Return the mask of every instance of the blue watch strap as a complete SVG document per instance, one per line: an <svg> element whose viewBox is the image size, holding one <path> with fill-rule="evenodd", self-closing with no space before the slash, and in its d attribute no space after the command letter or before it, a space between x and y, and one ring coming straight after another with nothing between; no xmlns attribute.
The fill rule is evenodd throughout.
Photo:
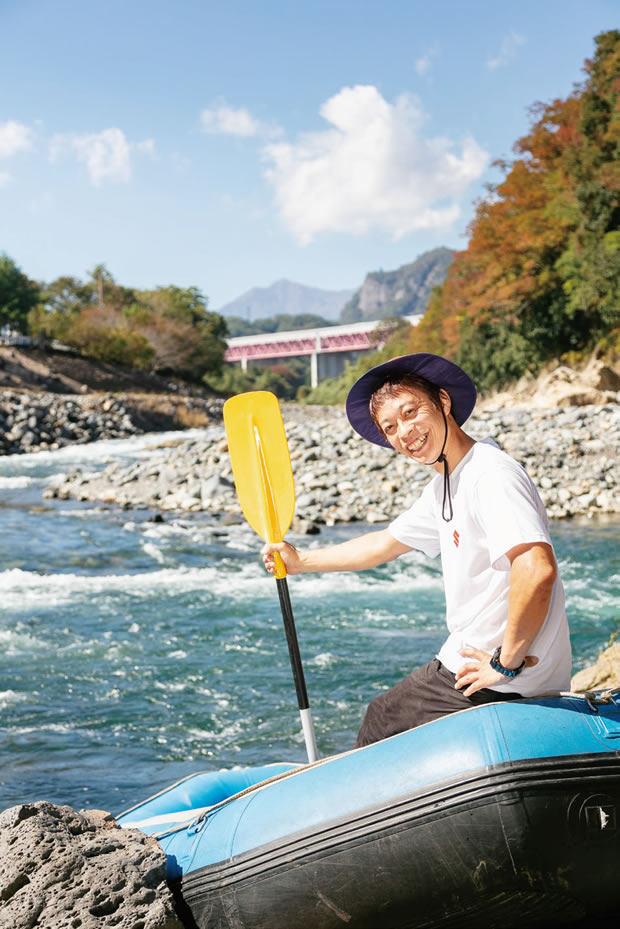
<svg viewBox="0 0 620 929"><path fill-rule="evenodd" d="M492 668L507 677L512 678L516 677L523 669L525 665L525 659L518 668L512 669L505 668L501 663L501 646L498 646L495 650L490 660L490 664Z"/></svg>

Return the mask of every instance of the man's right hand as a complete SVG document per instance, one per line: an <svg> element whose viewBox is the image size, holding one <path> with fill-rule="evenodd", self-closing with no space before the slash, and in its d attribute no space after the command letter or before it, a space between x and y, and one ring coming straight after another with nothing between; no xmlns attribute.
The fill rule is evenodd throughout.
<svg viewBox="0 0 620 929"><path fill-rule="evenodd" d="M301 573L303 571L301 558L299 552L287 542L280 543L266 543L261 550L262 557L266 568L269 573L274 574L275 569L273 552L278 552L285 566L287 573L293 575Z"/></svg>

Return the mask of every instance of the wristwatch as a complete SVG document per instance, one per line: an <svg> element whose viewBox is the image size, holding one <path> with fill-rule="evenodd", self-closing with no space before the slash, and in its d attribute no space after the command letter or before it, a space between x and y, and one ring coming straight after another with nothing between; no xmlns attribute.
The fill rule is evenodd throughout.
<svg viewBox="0 0 620 929"><path fill-rule="evenodd" d="M525 665L525 659L520 666L514 669L509 669L503 666L500 659L501 651L501 646L498 646L495 650L490 660L490 664L492 668L507 677L512 678L516 677L523 669Z"/></svg>

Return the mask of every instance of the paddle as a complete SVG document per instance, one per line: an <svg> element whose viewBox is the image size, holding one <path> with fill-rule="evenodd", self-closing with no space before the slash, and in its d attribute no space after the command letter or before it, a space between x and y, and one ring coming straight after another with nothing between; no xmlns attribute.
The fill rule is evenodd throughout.
<svg viewBox="0 0 620 929"><path fill-rule="evenodd" d="M266 391L255 391L234 396L225 402L223 412L229 450L238 498L243 512L249 524L266 542L275 543L283 541L292 519L295 505L295 489L288 445L278 401L273 393ZM286 577L287 572L278 552L274 556L276 581L309 763L317 760L318 754L302 664Z"/></svg>

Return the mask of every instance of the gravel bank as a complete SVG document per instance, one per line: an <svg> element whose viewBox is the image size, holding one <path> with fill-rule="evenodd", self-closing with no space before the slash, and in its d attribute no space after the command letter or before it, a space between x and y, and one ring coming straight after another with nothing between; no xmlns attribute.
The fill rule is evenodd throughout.
<svg viewBox="0 0 620 929"><path fill-rule="evenodd" d="M362 520L372 523L386 522L407 507L419 494L434 472L398 455L365 442L352 431L341 408L282 407L295 476L297 499L294 529L299 532L320 532L320 526ZM492 437L499 446L525 465L538 487L552 519L620 513L617 452L620 438L620 407L611 403L555 409L485 409L471 417L464 429L476 439ZM115 463L99 473L76 472L66 475L46 492L47 496L114 503L127 508L139 506L165 511L204 512L229 519L240 518L223 427L211 427L202 439L179 439L164 447L155 445L149 459L126 466Z"/></svg>
<svg viewBox="0 0 620 929"><path fill-rule="evenodd" d="M221 421L222 400L186 396L134 394L125 395L93 393L82 395L67 395L49 392L14 391L5 389L0 392L0 455L26 453L42 450L54 450L67 445L88 443L96 440L122 438L146 432L204 425L211 420Z"/></svg>

